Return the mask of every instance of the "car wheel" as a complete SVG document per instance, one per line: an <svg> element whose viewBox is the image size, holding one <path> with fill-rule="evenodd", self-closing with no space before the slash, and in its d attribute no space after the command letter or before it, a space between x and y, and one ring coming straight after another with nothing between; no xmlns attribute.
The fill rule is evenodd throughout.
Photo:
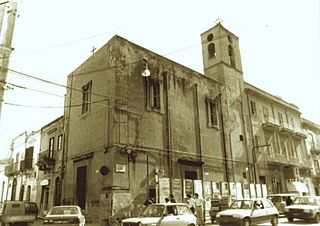
<svg viewBox="0 0 320 226"><path fill-rule="evenodd" d="M277 226L278 224L278 216L273 216L273 217L271 221L272 226Z"/></svg>
<svg viewBox="0 0 320 226"><path fill-rule="evenodd" d="M287 218L289 222L293 222L293 217L287 217Z"/></svg>
<svg viewBox="0 0 320 226"><path fill-rule="evenodd" d="M314 220L317 224L318 223L320 222L320 213L317 213L315 216Z"/></svg>
<svg viewBox="0 0 320 226"><path fill-rule="evenodd" d="M246 219L243 219L243 223L242 226L251 226L251 223L249 219L248 218L244 218Z"/></svg>

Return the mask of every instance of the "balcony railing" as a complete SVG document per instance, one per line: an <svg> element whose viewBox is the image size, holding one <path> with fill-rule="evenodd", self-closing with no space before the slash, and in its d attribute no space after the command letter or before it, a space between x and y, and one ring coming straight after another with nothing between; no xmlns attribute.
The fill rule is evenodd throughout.
<svg viewBox="0 0 320 226"><path fill-rule="evenodd" d="M274 155L270 156L272 155L268 155L268 162L270 163L274 163L284 165L289 165L289 161L286 155L283 155L278 153L274 153Z"/></svg>
<svg viewBox="0 0 320 226"><path fill-rule="evenodd" d="M279 128L279 124L277 120L271 117L264 117L262 124L263 128L269 130L278 130Z"/></svg>
<svg viewBox="0 0 320 226"><path fill-rule="evenodd" d="M294 128L292 126L285 122L282 122L280 126L280 133L287 135L293 134L294 132Z"/></svg>
<svg viewBox="0 0 320 226"><path fill-rule="evenodd" d="M45 150L47 151L40 152L37 164L39 168L39 170L44 170L44 171L53 169L56 161L54 157L55 156L49 156L49 150Z"/></svg>
<svg viewBox="0 0 320 226"><path fill-rule="evenodd" d="M19 170L18 167L18 163L9 163L9 164L5 166L5 175L9 177L18 174Z"/></svg>
<svg viewBox="0 0 320 226"><path fill-rule="evenodd" d="M311 148L310 152L311 150L311 154L319 155L320 153L320 144L313 144L312 143Z"/></svg>
<svg viewBox="0 0 320 226"><path fill-rule="evenodd" d="M297 138L303 139L307 138L306 132L303 130L299 128L296 128L294 131L294 132L293 136Z"/></svg>

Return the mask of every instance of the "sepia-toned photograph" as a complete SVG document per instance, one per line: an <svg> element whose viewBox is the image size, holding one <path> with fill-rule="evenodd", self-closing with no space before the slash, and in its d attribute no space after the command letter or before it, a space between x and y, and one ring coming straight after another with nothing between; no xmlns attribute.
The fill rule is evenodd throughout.
<svg viewBox="0 0 320 226"><path fill-rule="evenodd" d="M0 0L0 226L249 226L320 225L320 0L197 0L5 0Z"/></svg>

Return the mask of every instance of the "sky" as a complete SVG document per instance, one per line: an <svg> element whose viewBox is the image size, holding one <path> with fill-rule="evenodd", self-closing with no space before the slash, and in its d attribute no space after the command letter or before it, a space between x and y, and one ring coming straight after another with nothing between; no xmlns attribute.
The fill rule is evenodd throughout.
<svg viewBox="0 0 320 226"><path fill-rule="evenodd" d="M245 81L298 106L303 117L320 125L320 0L314 0L201 0L85 0L19 0L18 5L18 15L15 26L12 44L14 50L10 59L9 69L22 73L65 85L67 75L92 55L92 48L100 48L111 38L117 34L137 44L197 71L203 73L202 54L200 39L200 34L215 25L218 19L229 30L239 37L242 64ZM5 91L4 102L21 105L19 106L4 104L2 108L0 127L0 158L8 156L11 141L22 132L36 130L62 115L63 109L65 89L29 78L18 73L8 72L7 82L25 87L25 90L17 87Z"/></svg>

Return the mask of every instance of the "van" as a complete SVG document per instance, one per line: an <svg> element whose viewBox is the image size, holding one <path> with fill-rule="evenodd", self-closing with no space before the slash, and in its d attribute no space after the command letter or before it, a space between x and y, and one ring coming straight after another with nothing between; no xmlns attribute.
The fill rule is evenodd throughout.
<svg viewBox="0 0 320 226"><path fill-rule="evenodd" d="M296 193L285 193L281 194L271 194L266 197L275 205L275 206L278 210L280 214L284 214L285 208L287 206L286 203L287 198L290 197L292 201L293 200L298 196L300 195Z"/></svg>
<svg viewBox="0 0 320 226"><path fill-rule="evenodd" d="M2 214L1 219L3 225L9 225L14 224L16 225L27 226L32 223L36 220L35 214L33 213L29 213L28 208L26 208L26 205L24 201L5 201L3 204Z"/></svg>

